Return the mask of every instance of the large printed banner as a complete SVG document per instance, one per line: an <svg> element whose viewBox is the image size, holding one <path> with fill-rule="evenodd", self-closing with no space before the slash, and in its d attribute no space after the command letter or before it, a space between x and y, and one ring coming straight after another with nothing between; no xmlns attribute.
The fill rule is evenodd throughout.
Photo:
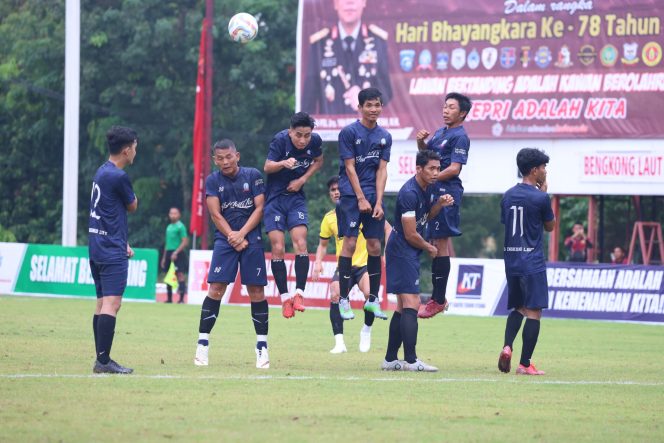
<svg viewBox="0 0 664 443"><path fill-rule="evenodd" d="M11 243L0 243L0 294L66 296L96 297L95 287L90 270L87 247L66 247L54 245ZM135 255L129 262L127 287L124 294L125 299L154 301L157 276L157 264L158 254L155 249L134 249Z"/></svg>
<svg viewBox="0 0 664 443"><path fill-rule="evenodd" d="M305 303L306 307L329 308L330 300L330 284L337 266L337 258L333 255L326 255L323 261L323 269L319 281L313 281L312 276L315 256L311 255L310 260L309 274L305 292ZM188 303L195 304L201 304L208 292L207 278L212 254L211 250L192 250L189 255L190 259L188 283ZM246 288L241 283L239 271L235 282L229 285L221 302L229 304L249 304L250 300ZM270 305L281 306L281 300L271 269L271 254L266 252L266 267L268 279L268 283L265 289L265 295ZM285 259L289 291L295 292L294 254L286 254ZM364 302L364 296L355 285L349 295L353 309L361 309ZM379 295L379 299L384 309L388 306L388 301L384 295L385 281L384 267Z"/></svg>
<svg viewBox="0 0 664 443"><path fill-rule="evenodd" d="M317 118L317 129L327 140L335 140L339 129L356 119L357 91L368 86L378 87L383 93L385 105L380 123L392 132L394 140L413 139L418 128L425 128L432 132L442 125L442 96L453 91L469 95L474 103L467 124L472 138L663 138L664 128L659 117L664 111L664 63L662 59L664 40L664 3L660 0L503 0L375 0L338 2L345 5L335 10L335 0L300 0L298 36L297 91L298 109L311 113Z"/></svg>

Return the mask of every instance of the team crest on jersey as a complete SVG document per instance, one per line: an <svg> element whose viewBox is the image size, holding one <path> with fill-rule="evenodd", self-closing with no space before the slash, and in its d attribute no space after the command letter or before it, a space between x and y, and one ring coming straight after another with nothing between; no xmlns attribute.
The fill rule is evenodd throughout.
<svg viewBox="0 0 664 443"><path fill-rule="evenodd" d="M380 142L381 147L382 146L385 146L386 144L386 139L384 138L382 138Z"/></svg>
<svg viewBox="0 0 664 443"><path fill-rule="evenodd" d="M441 142L440 147L441 149L444 148L448 141L448 139L445 139Z"/></svg>
<svg viewBox="0 0 664 443"><path fill-rule="evenodd" d="M249 192L249 187L248 183L245 182L243 185L243 191L245 192Z"/></svg>

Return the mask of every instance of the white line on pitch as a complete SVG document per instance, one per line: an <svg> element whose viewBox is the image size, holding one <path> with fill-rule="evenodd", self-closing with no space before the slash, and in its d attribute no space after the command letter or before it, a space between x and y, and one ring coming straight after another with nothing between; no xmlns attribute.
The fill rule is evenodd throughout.
<svg viewBox="0 0 664 443"><path fill-rule="evenodd" d="M389 377L371 377L367 378L354 376L344 377L312 376L296 376L250 375L246 376L236 375L202 375L198 376L180 375L142 375L136 374L123 376L121 375L115 376L100 374L0 374L0 379L49 379L62 378L85 379L99 379L113 377L123 379L133 379L138 378L142 379L189 380L249 380L320 381L347 381L400 382L404 381L430 383L517 383L523 381L532 384L555 385L590 385L623 386L643 386L664 387L664 382L637 381L625 380L606 381L598 380L556 380L526 377L514 378L425 378Z"/></svg>

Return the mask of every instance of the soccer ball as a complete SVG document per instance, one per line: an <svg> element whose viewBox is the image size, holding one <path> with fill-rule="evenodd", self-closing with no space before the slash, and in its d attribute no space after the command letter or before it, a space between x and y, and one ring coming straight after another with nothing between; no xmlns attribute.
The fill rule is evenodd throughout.
<svg viewBox="0 0 664 443"><path fill-rule="evenodd" d="M246 43L252 40L256 37L258 30L258 25L255 17L250 14L242 12L235 15L229 20L228 31L230 36L235 42Z"/></svg>

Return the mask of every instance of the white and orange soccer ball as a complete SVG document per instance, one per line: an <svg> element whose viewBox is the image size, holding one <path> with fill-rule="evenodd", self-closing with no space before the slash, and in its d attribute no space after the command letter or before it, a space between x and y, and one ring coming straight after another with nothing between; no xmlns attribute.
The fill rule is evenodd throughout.
<svg viewBox="0 0 664 443"><path fill-rule="evenodd" d="M256 19L253 15L244 12L234 15L230 20L228 26L228 31L230 36L235 42L246 43L252 40L256 37L258 30L258 24Z"/></svg>

